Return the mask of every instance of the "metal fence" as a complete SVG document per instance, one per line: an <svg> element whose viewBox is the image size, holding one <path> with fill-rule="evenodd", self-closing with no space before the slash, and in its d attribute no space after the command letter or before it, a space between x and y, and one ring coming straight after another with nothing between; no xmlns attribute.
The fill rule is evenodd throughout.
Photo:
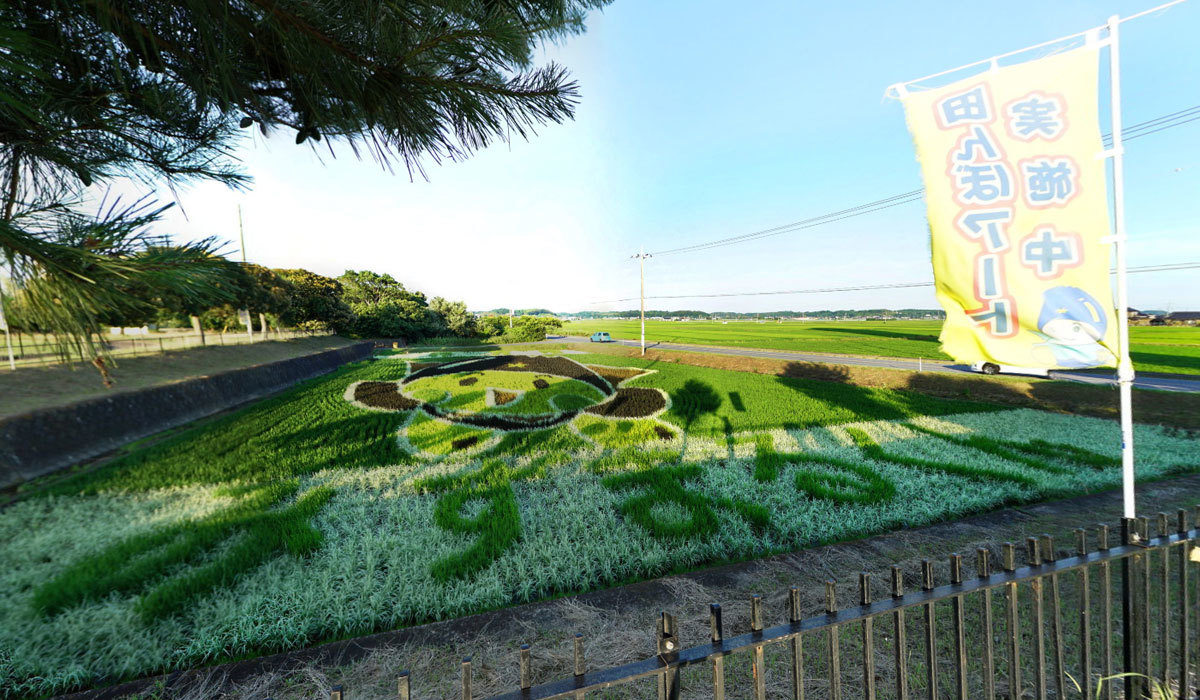
<svg viewBox="0 0 1200 700"><path fill-rule="evenodd" d="M207 331L203 338L194 332L174 333L167 332L141 335L115 335L101 338L109 353L116 358L122 358L164 354L168 352L204 346L242 345L270 340L285 340L317 336L332 335L330 331L284 330L270 330L265 333L256 331L252 340L245 331L227 333L216 331ZM45 335L13 332L12 337L12 347L17 367L60 364L65 362L57 352L52 339ZM4 339L0 336L0 370L8 368Z"/></svg>
<svg viewBox="0 0 1200 700"><path fill-rule="evenodd" d="M582 635L574 639L574 675L532 686L531 648L524 644L517 653L520 687L493 700L601 697L655 697L670 700L686 696L724 699L730 684L756 700L772 697L809 698L983 699L1050 698L1195 698L1200 646L1200 575L1192 575L1200 529L1189 529L1187 510L1157 515L1154 538L1147 518L1124 520L1111 540L1108 526L1076 530L1074 546L1061 551L1048 535L975 551L969 574L962 554L949 555L947 569L923 559L918 581L906 582L902 568L894 565L885 584L860 573L856 605L839 607L834 580L826 583L824 611L814 617L803 617L799 588L790 589L786 623L765 628L767 614L760 596L751 599L749 631L727 637L719 604L710 605L710 640L685 649L674 616L664 611L657 621L657 653L647 659L612 668L588 670ZM472 662L468 657L461 664L461 699L472 700ZM398 700L422 695L407 671L399 674ZM351 692L335 686L331 700L350 700ZM887 590L879 599L872 596L875 587ZM934 572L949 580L939 585Z"/></svg>

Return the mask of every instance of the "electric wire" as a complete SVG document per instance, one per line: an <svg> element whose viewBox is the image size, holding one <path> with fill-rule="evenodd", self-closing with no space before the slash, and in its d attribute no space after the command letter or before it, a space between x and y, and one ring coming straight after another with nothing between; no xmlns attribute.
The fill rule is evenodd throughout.
<svg viewBox="0 0 1200 700"><path fill-rule="evenodd" d="M790 295L794 295L891 289L920 288L935 287L935 282L919 282L894 283L794 290L741 292L646 296L645 299L679 299ZM1128 268L1127 273L1131 274L1138 273L1159 272L1195 269L1200 269L1200 261L1194 262L1148 265ZM629 298L592 302L592 305L638 301L640 297ZM1110 274L1116 274L1116 269L1110 270Z"/></svg>
<svg viewBox="0 0 1200 700"><path fill-rule="evenodd" d="M921 200L924 192L922 188L821 215L757 231L701 243L653 252L649 256L658 257L695 252L752 241L810 228L888 209ZM1191 107L1125 127L1122 131L1122 137L1127 141L1195 121L1200 120L1200 104ZM1112 134L1103 134L1102 138L1107 146L1111 143Z"/></svg>

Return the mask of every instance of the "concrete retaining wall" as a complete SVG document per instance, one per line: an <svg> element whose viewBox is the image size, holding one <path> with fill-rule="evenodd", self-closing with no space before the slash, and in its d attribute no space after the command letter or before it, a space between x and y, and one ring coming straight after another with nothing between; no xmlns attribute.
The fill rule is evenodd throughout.
<svg viewBox="0 0 1200 700"><path fill-rule="evenodd" d="M300 381L329 372L347 363L368 358L373 353L373 343L363 342L346 347L149 388L118 393L113 395L0 419L0 488L7 487L99 455L133 441L287 388Z"/></svg>

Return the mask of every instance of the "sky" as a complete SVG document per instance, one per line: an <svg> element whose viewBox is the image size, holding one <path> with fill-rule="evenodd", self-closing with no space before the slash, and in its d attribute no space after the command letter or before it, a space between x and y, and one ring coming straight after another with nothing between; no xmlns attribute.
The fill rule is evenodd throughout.
<svg viewBox="0 0 1200 700"><path fill-rule="evenodd" d="M348 147L296 146L292 132L247 137L238 152L254 184L244 193L210 183L159 195L179 202L157 229L181 240L217 235L238 258L238 205L242 208L248 259L274 268L300 267L333 277L351 268L390 273L411 289L466 302L472 310L543 307L563 312L636 308L638 291L638 263L629 256L749 233L921 188L920 173L900 103L884 96L887 86L1101 25L1113 14L1130 15L1156 5L1154 1L844 2L759 1L732 5L714 0L619 0L589 17L587 33L542 49L538 60L564 63L582 88L575 121L541 127L532 139L495 144L461 162L426 163L425 179L355 158ZM646 295L653 296L772 291L927 281L932 278L924 204L912 203L831 224L708 251L650 258L646 263ZM1200 261L1200 120L1128 142L1126 160L1126 213L1130 266ZM1123 120L1129 125L1200 105L1200 53L1195 46L1200 0L1121 25ZM648 308L742 311L937 307L932 288L794 295L648 300ZM1130 275L1130 304L1143 309L1200 310L1200 269Z"/></svg>

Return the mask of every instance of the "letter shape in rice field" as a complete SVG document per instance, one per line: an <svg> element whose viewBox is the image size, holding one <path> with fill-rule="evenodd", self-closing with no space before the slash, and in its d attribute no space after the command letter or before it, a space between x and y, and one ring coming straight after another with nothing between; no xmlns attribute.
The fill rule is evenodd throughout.
<svg viewBox="0 0 1200 700"><path fill-rule="evenodd" d="M40 587L33 596L33 606L44 614L53 615L84 602L113 593L132 593L156 584L137 601L135 608L144 622L177 614L190 602L234 582L240 574L285 551L300 557L320 546L321 534L308 522L335 493L328 487L316 487L304 493L292 505L276 510L270 509L298 491L298 481L291 480L275 484L229 487L224 492L240 499L228 508L198 520L181 522L149 533L135 535L100 552L83 558ZM208 553L233 537L233 544L213 560L205 562ZM182 565L192 565L189 571L163 580L164 574Z"/></svg>
<svg viewBox="0 0 1200 700"><path fill-rule="evenodd" d="M754 478L762 482L774 482L785 464L812 465L817 468L797 467L793 481L797 490L814 498L831 500L840 503L867 505L889 501L894 497L895 487L893 483L868 466L827 455L796 452L780 453L775 451L772 437L768 434L756 435L756 450Z"/></svg>
<svg viewBox="0 0 1200 700"><path fill-rule="evenodd" d="M704 475L701 465L657 466L664 462L677 460L678 455L668 451L650 452L633 449L614 454L593 465L593 470L601 471L629 463L641 465L639 469L608 474L601 482L612 491L638 491L617 505L624 518L643 528L654 537L665 539L713 536L719 529L716 509L728 510L744 520L758 533L766 532L771 526L770 515L765 507L738 499L712 498L686 486ZM661 509L673 507L687 514L685 518L667 517Z"/></svg>
<svg viewBox="0 0 1200 700"><path fill-rule="evenodd" d="M489 566L522 537L520 515L512 481L543 477L555 455L541 457L524 467L517 468L500 458L486 459L480 468L469 472L425 478L413 484L416 489L440 495L434 506L434 522L440 527L453 533L478 536L474 544L463 550L437 560L431 565L431 573L435 579L442 582L469 577ZM483 501L483 508L473 517L463 516L463 508L473 501Z"/></svg>

